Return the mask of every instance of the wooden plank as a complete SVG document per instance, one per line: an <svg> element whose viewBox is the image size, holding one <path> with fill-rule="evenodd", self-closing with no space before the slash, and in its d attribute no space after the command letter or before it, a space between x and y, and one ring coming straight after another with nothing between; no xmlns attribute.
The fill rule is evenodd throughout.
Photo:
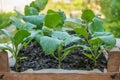
<svg viewBox="0 0 120 80"><path fill-rule="evenodd" d="M2 74L2 78L0 80L120 80L120 73L98 73L84 74L79 74L75 73L75 74L70 73L66 74L60 73L62 74L49 74L51 73L47 74L35 73L0 73L1 76Z"/></svg>
<svg viewBox="0 0 120 80"><path fill-rule="evenodd" d="M8 57L8 56L7 52L0 52L0 72L8 72L9 70Z"/></svg>
<svg viewBox="0 0 120 80"><path fill-rule="evenodd" d="M108 56L109 56L107 69L109 73L110 72L120 72L120 51L112 51L110 52L109 52Z"/></svg>

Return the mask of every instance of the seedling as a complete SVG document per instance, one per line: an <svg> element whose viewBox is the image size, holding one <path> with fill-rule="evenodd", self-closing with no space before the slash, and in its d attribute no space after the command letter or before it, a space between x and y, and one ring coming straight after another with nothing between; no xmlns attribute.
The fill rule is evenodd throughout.
<svg viewBox="0 0 120 80"><path fill-rule="evenodd" d="M63 47L64 47L70 44L71 43L79 41L81 39L78 37L69 35L67 32L53 31L51 37L45 36L41 36L43 37L39 38L39 42L43 49L46 53L52 55L57 61L58 59L58 64L59 62L58 67L59 68L61 68L62 62L71 51L76 49L80 47L79 45L73 45L64 49ZM57 55L56 56L55 51L57 51Z"/></svg>
<svg viewBox="0 0 120 80"><path fill-rule="evenodd" d="M1 31L0 29L0 33L4 34L5 35L10 38L12 45L12 47L8 46L7 44L6 47L0 46L0 49L5 50L9 50L12 54L16 61L15 67L17 72L18 65L18 62L23 59L25 59L25 57L18 57L19 52L20 50L20 46L22 46L23 41L24 43L25 38L29 36L31 34L26 30L22 30L16 31L18 32L14 35L13 35L9 32L3 29Z"/></svg>
<svg viewBox="0 0 120 80"><path fill-rule="evenodd" d="M115 40L114 36L110 33L109 32L105 32L103 26L103 22L100 18L96 17L95 17L94 13L90 10L85 10L82 15L82 19L86 21L86 27L80 27L74 28L74 31L80 36L84 36L84 40L85 38L84 43L89 45L87 46L83 44L84 45L80 45L83 49L83 50L91 52L89 53L84 53L85 56L94 61L94 65L96 68L97 62L97 60L103 52L103 50L99 48L101 47L99 46L104 46L106 50L107 49L110 49L114 47L115 45L116 40ZM85 15L89 13L91 15Z"/></svg>

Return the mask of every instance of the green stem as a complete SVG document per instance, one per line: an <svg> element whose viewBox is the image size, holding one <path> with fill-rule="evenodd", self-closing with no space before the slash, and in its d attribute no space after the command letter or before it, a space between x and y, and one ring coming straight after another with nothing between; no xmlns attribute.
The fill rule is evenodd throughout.
<svg viewBox="0 0 120 80"><path fill-rule="evenodd" d="M63 50L62 45L59 45L58 50L58 60L59 62L58 67L60 70L61 66L61 61L63 60L61 58L62 48Z"/></svg>
<svg viewBox="0 0 120 80"><path fill-rule="evenodd" d="M53 52L52 55L57 61L58 59L54 54Z"/></svg>
<svg viewBox="0 0 120 80"><path fill-rule="evenodd" d="M16 58L15 69L17 72L18 70L18 60L19 62L18 58Z"/></svg>
<svg viewBox="0 0 120 80"><path fill-rule="evenodd" d="M59 60L58 69L61 69L61 63L62 65L61 61L62 60Z"/></svg>

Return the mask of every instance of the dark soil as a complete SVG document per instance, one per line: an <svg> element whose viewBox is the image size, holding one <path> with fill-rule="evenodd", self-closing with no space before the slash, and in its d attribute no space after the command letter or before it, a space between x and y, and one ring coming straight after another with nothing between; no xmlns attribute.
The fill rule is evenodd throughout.
<svg viewBox="0 0 120 80"><path fill-rule="evenodd" d="M24 71L31 68L34 70L46 69L51 68L58 68L58 61L50 55L47 55L49 54L43 52L41 47L40 47L39 43L35 42L37 41L33 41L28 45L29 46L25 48L25 47L22 48L20 52L19 57L23 56L27 58L19 62L18 72ZM97 68L102 71L104 70L105 67L106 69L107 64L107 60L105 58L103 54L101 54L101 55L97 61L97 65L95 68L94 65L93 61L84 56L83 53L84 51L83 50L79 48L79 49L76 50L71 52L62 62L62 69L75 70L91 70ZM14 66L12 69L15 70Z"/></svg>

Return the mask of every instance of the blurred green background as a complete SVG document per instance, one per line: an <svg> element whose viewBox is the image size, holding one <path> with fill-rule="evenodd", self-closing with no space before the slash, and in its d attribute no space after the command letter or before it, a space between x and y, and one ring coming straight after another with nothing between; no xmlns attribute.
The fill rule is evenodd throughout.
<svg viewBox="0 0 120 80"><path fill-rule="evenodd" d="M48 3L46 7L42 12L43 13L47 12L48 9L56 10L60 10L59 9L65 12L68 18L69 17L80 17L82 13L82 10L87 9L85 8L92 9L96 14L101 15L101 17L104 21L104 26L106 31L109 31L113 33L116 38L120 38L120 31L119 33L120 29L120 9L119 4L120 6L120 0L48 0ZM0 29L4 28L9 27L11 23L9 19L10 16L16 16L16 14L12 11L8 11L4 10L3 2L1 2L6 0L0 0L0 4L1 8L0 13ZM17 7L19 6L15 7L16 6L12 7L15 8L19 10L19 7L24 7L24 5L21 6ZM15 3L18 4L14 1L14 3L11 2L13 6ZM34 0L29 0L29 2L32 1ZM7 3L7 0L6 1L4 4ZM21 2L24 0L19 1ZM27 3L28 0L26 0Z"/></svg>

